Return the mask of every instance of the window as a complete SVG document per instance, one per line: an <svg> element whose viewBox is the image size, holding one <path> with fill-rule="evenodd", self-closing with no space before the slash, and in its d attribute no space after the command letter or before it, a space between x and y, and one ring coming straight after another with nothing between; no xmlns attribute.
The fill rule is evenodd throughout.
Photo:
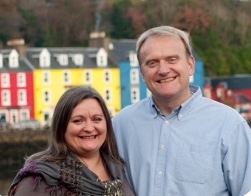
<svg viewBox="0 0 251 196"><path fill-rule="evenodd" d="M73 54L72 60L73 58L73 62L76 64L74 65L79 65L77 66L83 65L84 59L84 58L82 54L75 54L74 56Z"/></svg>
<svg viewBox="0 0 251 196"><path fill-rule="evenodd" d="M18 90L18 105L26 105L27 103L27 97L26 90L22 89L23 90Z"/></svg>
<svg viewBox="0 0 251 196"><path fill-rule="evenodd" d="M50 72L48 71L44 71L42 74L43 83L45 84L49 84L50 82Z"/></svg>
<svg viewBox="0 0 251 196"><path fill-rule="evenodd" d="M40 54L39 59L40 67L50 67L50 54L48 50L47 49L43 49Z"/></svg>
<svg viewBox="0 0 251 196"><path fill-rule="evenodd" d="M131 102L134 103L140 100L139 97L139 88L133 88L132 86L131 91Z"/></svg>
<svg viewBox="0 0 251 196"><path fill-rule="evenodd" d="M63 83L65 84L69 84L70 82L70 72L68 71L63 71Z"/></svg>
<svg viewBox="0 0 251 196"><path fill-rule="evenodd" d="M58 57L58 61L60 65L64 66L68 65L68 56L65 54L60 54Z"/></svg>
<svg viewBox="0 0 251 196"><path fill-rule="evenodd" d="M84 75L84 84L91 84L92 82L92 74L91 70L85 70Z"/></svg>
<svg viewBox="0 0 251 196"><path fill-rule="evenodd" d="M105 96L104 97L106 102L111 102L112 101L111 96L111 90L109 89L105 89Z"/></svg>
<svg viewBox="0 0 251 196"><path fill-rule="evenodd" d="M139 84L139 70L136 68L132 69L130 71L130 83L133 84Z"/></svg>
<svg viewBox="0 0 251 196"><path fill-rule="evenodd" d="M14 109L12 110L10 110L10 122L13 123L17 123L18 121L18 110Z"/></svg>
<svg viewBox="0 0 251 196"><path fill-rule="evenodd" d="M129 55L130 66L133 67L139 66L138 65L138 61L137 56L135 52L130 52Z"/></svg>
<svg viewBox="0 0 251 196"><path fill-rule="evenodd" d="M2 90L1 96L2 100L2 105L5 106L9 106L11 103L10 96L11 98L10 91L8 90Z"/></svg>
<svg viewBox="0 0 251 196"><path fill-rule="evenodd" d="M8 73L5 73L1 74L1 86L7 88L5 87L10 87L10 75Z"/></svg>
<svg viewBox="0 0 251 196"><path fill-rule="evenodd" d="M4 55L0 54L0 68L4 67L3 66L3 56Z"/></svg>
<svg viewBox="0 0 251 196"><path fill-rule="evenodd" d="M18 63L19 65L18 60L18 54L16 50L12 50L9 56L9 66L13 68L14 68L18 67Z"/></svg>
<svg viewBox="0 0 251 196"><path fill-rule="evenodd" d="M106 51L102 48L98 51L97 56L97 64L99 67L103 67L107 66L107 62L108 64L107 59L107 55Z"/></svg>
<svg viewBox="0 0 251 196"><path fill-rule="evenodd" d="M17 73L17 86L20 87L25 87L26 85L26 77L25 73Z"/></svg>
<svg viewBox="0 0 251 196"><path fill-rule="evenodd" d="M30 113L28 109L21 109L20 112L20 121L22 121L26 120L30 118Z"/></svg>
<svg viewBox="0 0 251 196"><path fill-rule="evenodd" d="M108 82L106 83L111 82L111 71L109 70L105 70L104 73L104 78L105 82Z"/></svg>
<svg viewBox="0 0 251 196"><path fill-rule="evenodd" d="M45 90L43 94L43 99L45 104L50 104L50 91L49 90Z"/></svg>

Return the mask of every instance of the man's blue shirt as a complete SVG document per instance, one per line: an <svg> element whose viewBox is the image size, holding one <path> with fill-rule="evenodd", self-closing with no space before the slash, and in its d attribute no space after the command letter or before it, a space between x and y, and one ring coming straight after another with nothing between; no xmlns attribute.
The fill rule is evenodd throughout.
<svg viewBox="0 0 251 196"><path fill-rule="evenodd" d="M129 181L138 196L202 196L226 196L230 195L235 196L242 196L251 190L251 130L247 123L238 112L227 106L202 96L201 90L191 85L190 89L193 94L188 100L175 109L169 116L164 117L155 105L151 97L146 98L139 102L125 108L112 119L115 133L120 154L126 163L126 173Z"/></svg>

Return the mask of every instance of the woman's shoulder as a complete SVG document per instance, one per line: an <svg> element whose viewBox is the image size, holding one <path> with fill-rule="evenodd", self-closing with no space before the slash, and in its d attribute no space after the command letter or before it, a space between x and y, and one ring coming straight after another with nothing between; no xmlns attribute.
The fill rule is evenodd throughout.
<svg viewBox="0 0 251 196"><path fill-rule="evenodd" d="M24 178L17 184L13 188L12 192L14 192L13 195L17 196L32 195L41 196L45 196L50 195L49 191L47 190L47 186L44 180L43 180L39 177L29 176Z"/></svg>
<svg viewBox="0 0 251 196"><path fill-rule="evenodd" d="M62 186L51 186L47 185L45 181L39 176L29 176L24 178L12 189L10 196L11 195L19 196L30 195L42 196L59 195L57 196L64 195L75 195L64 187Z"/></svg>

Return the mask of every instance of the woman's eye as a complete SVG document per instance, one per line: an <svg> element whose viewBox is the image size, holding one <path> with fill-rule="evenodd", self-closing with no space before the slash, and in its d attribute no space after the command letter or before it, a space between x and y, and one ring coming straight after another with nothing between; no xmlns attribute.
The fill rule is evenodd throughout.
<svg viewBox="0 0 251 196"><path fill-rule="evenodd" d="M71 121L74 123L80 123L84 121L81 119L75 119Z"/></svg>
<svg viewBox="0 0 251 196"><path fill-rule="evenodd" d="M96 122L98 122L102 121L102 118L94 118L95 123Z"/></svg>

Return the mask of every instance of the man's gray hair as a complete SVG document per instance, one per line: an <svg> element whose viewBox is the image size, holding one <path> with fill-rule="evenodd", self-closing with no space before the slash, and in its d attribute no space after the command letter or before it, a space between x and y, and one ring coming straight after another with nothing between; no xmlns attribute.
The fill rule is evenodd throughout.
<svg viewBox="0 0 251 196"><path fill-rule="evenodd" d="M169 26L158 26L160 27L155 27L148 30L141 34L136 43L136 48L137 56L139 63L140 64L141 64L139 56L140 50L142 46L148 38L152 37L153 36L174 36L182 40L186 49L187 54L188 56L192 56L192 48L190 44L189 38L189 34L179 29Z"/></svg>

